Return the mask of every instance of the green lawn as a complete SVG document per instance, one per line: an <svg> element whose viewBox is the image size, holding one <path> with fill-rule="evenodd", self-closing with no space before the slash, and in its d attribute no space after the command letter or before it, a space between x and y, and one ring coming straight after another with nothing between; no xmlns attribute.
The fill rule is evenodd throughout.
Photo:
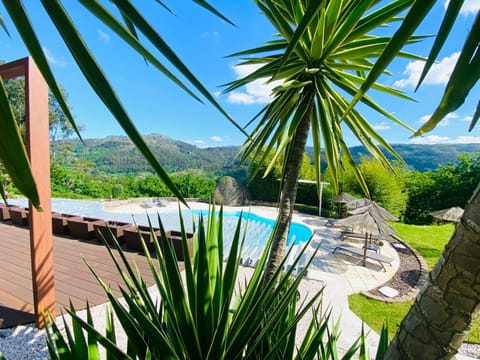
<svg viewBox="0 0 480 360"><path fill-rule="evenodd" d="M408 225L400 223L390 223L396 230L398 236L418 251L423 257L427 263L429 270L431 270L438 260L446 244L454 231L454 225L452 224L420 226Z"/></svg>
<svg viewBox="0 0 480 360"><path fill-rule="evenodd" d="M452 224L441 225L421 226L408 225L399 223L392 224L397 231L399 237L416 249L425 259L430 270L434 266L440 256L454 229ZM413 302L397 303L388 303L371 299L359 294L349 296L349 303L351 310L373 329L379 333L385 320L388 320L389 334L391 340L401 322ZM467 341L471 342L480 343L480 320L476 320Z"/></svg>

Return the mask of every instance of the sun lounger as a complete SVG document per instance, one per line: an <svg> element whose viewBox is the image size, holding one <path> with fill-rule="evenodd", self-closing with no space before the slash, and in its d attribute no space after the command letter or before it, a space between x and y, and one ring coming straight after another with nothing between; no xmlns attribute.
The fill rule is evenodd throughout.
<svg viewBox="0 0 480 360"><path fill-rule="evenodd" d="M346 253L350 255L355 255L363 257L364 255L364 249L359 248L348 244L343 244L335 247L332 253L341 252ZM371 252L367 250L365 255L367 259L377 261L384 271L386 270L383 264L386 263L391 265L394 259L374 252Z"/></svg>
<svg viewBox="0 0 480 360"><path fill-rule="evenodd" d="M350 238L350 239L359 240L364 240L365 238L365 234L358 233L346 231L344 231L341 236L342 241L344 241ZM371 235L371 239L376 241L384 239L384 237L377 235ZM370 234L369 237L370 239Z"/></svg>

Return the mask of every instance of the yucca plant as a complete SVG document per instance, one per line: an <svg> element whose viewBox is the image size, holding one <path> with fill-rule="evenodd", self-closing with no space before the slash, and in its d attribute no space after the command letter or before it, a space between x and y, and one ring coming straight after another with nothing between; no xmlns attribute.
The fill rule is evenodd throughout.
<svg viewBox="0 0 480 360"><path fill-rule="evenodd" d="M339 358L336 348L337 327L329 328L331 313L322 314L319 301L322 291L318 291L307 301L297 304L298 287L305 274L306 268L296 277L292 276L297 260L287 273L279 270L265 288L261 286L263 273L269 246L269 242L252 277L243 283L237 280L242 245L245 234L239 218L228 256L223 253L223 220L222 209L217 214L212 208L206 222L201 216L195 232L193 259L185 258L185 269L182 275L172 247L168 242L160 221L161 237L153 239L158 262L152 258L143 242L146 257L155 279L155 287L159 295L159 301L154 300L140 274L127 261L117 242L119 260L110 249L110 254L124 280L121 290L125 300L116 299L111 290L99 277L95 275L108 296L113 313L128 337L127 349L122 349L117 345L116 332L112 313L107 313L106 335L96 331L88 305L86 321L82 319L73 307L65 311L72 317L72 331L65 321L65 335L53 321L48 329L48 346L52 359L98 359L99 347L105 347L108 359L171 359L290 359ZM308 311L313 311L313 319L301 343L296 343L296 329L299 322ZM344 358L351 358L361 346L362 342L360 338L346 354ZM184 222L181 216L182 242L184 253L188 253Z"/></svg>

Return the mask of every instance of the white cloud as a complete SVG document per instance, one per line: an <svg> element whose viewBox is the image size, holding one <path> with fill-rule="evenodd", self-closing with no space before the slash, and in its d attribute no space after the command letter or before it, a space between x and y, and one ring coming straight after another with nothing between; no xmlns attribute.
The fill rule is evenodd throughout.
<svg viewBox="0 0 480 360"><path fill-rule="evenodd" d="M58 58L55 56L53 54L48 48L43 47L42 49L47 60L52 66L65 67L66 65L66 63L64 59L62 58Z"/></svg>
<svg viewBox="0 0 480 360"><path fill-rule="evenodd" d="M390 129L391 128L389 124L386 122L382 122L378 124L375 124L373 127L374 129L379 131L386 130Z"/></svg>
<svg viewBox="0 0 480 360"><path fill-rule="evenodd" d="M422 84L432 84L430 85L446 84L451 74L459 56L459 52L455 52L449 56L441 59L441 61L434 64L425 78ZM393 84L395 87L402 88L415 87L417 84L424 66L424 61L418 60L408 63L403 73L406 77L397 81Z"/></svg>
<svg viewBox="0 0 480 360"><path fill-rule="evenodd" d="M448 137L444 137L436 135L427 135L429 136L424 136L413 138L412 140L408 141L413 144L431 144L448 143L450 139Z"/></svg>
<svg viewBox="0 0 480 360"><path fill-rule="evenodd" d="M480 143L480 137L472 136L460 136L456 139L456 143L460 143L464 144L471 143Z"/></svg>
<svg viewBox="0 0 480 360"><path fill-rule="evenodd" d="M224 140L224 138L220 136L211 136L210 139L211 140L215 142L223 142Z"/></svg>
<svg viewBox="0 0 480 360"><path fill-rule="evenodd" d="M480 0L466 0L463 5L460 11L460 12L463 16L474 15L480 10ZM444 0L444 8L446 9L450 1L446 0L445 2Z"/></svg>
<svg viewBox="0 0 480 360"><path fill-rule="evenodd" d="M227 98L228 102L236 104L265 104L271 101L272 90L282 82L280 81L274 81L267 84L268 78L259 79L247 84L245 87L245 91L234 91L230 93ZM263 65L240 65L232 67L238 78L242 78L252 73L261 67Z"/></svg>
<svg viewBox="0 0 480 360"><path fill-rule="evenodd" d="M437 125L440 126L446 126L450 125L449 120L452 120L459 119L459 115L453 112L448 114L447 114L443 120ZM426 123L430 118L432 114L428 114L421 117L418 122L422 124Z"/></svg>
<svg viewBox="0 0 480 360"><path fill-rule="evenodd" d="M234 104L246 104L248 105L257 103L256 102L254 98L254 97L246 93L233 91L234 92L229 93L227 99L228 102Z"/></svg>
<svg viewBox="0 0 480 360"><path fill-rule="evenodd" d="M105 32L101 30L97 30L98 35L101 42L105 43L109 43L111 39L109 35Z"/></svg>
<svg viewBox="0 0 480 360"><path fill-rule="evenodd" d="M198 139L197 140L193 140L187 141L186 142L190 144L198 147L201 148L207 147L206 141Z"/></svg>
<svg viewBox="0 0 480 360"><path fill-rule="evenodd" d="M480 137L472 136L460 136L456 138L452 139L448 137L444 136L432 135L424 136L413 138L409 143L416 144L459 144L476 143L480 143Z"/></svg>
<svg viewBox="0 0 480 360"><path fill-rule="evenodd" d="M217 98L219 98L222 94L222 92L220 91L216 91L212 94Z"/></svg>

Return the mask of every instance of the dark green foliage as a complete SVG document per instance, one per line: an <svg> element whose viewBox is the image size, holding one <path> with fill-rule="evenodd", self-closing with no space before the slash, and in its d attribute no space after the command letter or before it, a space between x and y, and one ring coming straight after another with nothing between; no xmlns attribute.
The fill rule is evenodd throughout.
<svg viewBox="0 0 480 360"><path fill-rule="evenodd" d="M145 140L161 163L169 173L185 171L200 171L210 177L218 177L229 175L241 180L245 180L245 172L243 168L238 168L235 157L241 148L235 146L206 148L202 149L186 143L174 140L159 134L145 135ZM70 147L69 157L77 159L92 161L99 171L107 173L129 173L152 172L151 168L127 137L121 136L112 136L100 139L85 139L86 147L76 140L59 141L59 146ZM474 153L480 150L480 144L462 144L428 145L398 144L392 146L404 159L409 167L421 171L434 170L438 165L456 161L458 152L465 152ZM359 163L362 155L366 155L365 148L357 146L350 148L353 158ZM308 146L306 150L308 156L312 158L314 149ZM326 169L326 165L322 163L322 170Z"/></svg>
<svg viewBox="0 0 480 360"><path fill-rule="evenodd" d="M385 168L377 161L367 158L363 158L360 163L359 167L362 173L370 192L371 198L379 204L384 207L395 216L401 216L405 211L407 199L407 195L402 177L398 175L402 172L402 168L396 168L397 174ZM342 171L341 184L341 191L350 193L359 197L363 197L362 190L355 178L354 173L348 167Z"/></svg>
<svg viewBox="0 0 480 360"><path fill-rule="evenodd" d="M144 135L146 142L159 161L168 173L182 172L186 171L203 173L210 177L218 177L226 175L233 175L237 177L245 177L237 166L234 159L239 149L238 147L218 147L201 149L187 143L175 140L159 134ZM86 146L75 140L68 140L61 143L69 146L71 150L69 156L78 159L92 161L100 172L120 174L147 172L154 172L150 166L127 137L121 136L111 136L106 138L85 140Z"/></svg>
<svg viewBox="0 0 480 360"><path fill-rule="evenodd" d="M265 177L263 177L263 173L257 173L254 177L249 179L248 188L253 198L254 199L269 202L277 202L279 198L279 194L280 182L272 172Z"/></svg>
<svg viewBox="0 0 480 360"><path fill-rule="evenodd" d="M417 224L427 224L431 223L432 219L429 213L433 211L458 206L464 208L471 195L476 187L480 182L480 151L475 156L468 153L458 155L458 162L445 165L439 167L434 171L430 171L423 173L416 171L407 172L404 177L409 197L405 214L405 222Z"/></svg>
<svg viewBox="0 0 480 360"><path fill-rule="evenodd" d="M57 197L66 197L111 198L148 197L168 197L173 195L158 176L151 174L128 175L116 174L103 174L96 171L87 163L77 163L74 167L70 168L58 165L52 165L51 170L51 186L53 195ZM174 175L172 179L184 197L209 199L213 194L215 187L215 180L198 175L192 174Z"/></svg>
<svg viewBox="0 0 480 360"><path fill-rule="evenodd" d="M280 182L283 163L283 159L278 159L275 164L272 170L265 176L266 171L268 166L268 162L258 166L256 162L252 163L247 172L248 180L248 188L254 199L269 202L276 202L279 200ZM299 183L296 203L301 204L318 206L318 196L315 184L303 183ZM302 164L300 175L300 179L305 180L311 180L315 179L315 171L310 158L307 154L304 154Z"/></svg>

